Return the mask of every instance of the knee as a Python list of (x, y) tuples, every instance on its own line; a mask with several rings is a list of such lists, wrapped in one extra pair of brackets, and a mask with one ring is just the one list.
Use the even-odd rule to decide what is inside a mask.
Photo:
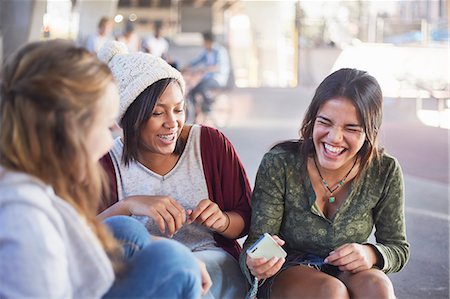
[(109, 229), (117, 240), (122, 243), (132, 243), (139, 244), (139, 247), (143, 247), (147, 245), (150, 241), (150, 235), (144, 225), (137, 220), (129, 216), (124, 216), (113, 216), (108, 218), (103, 221)]
[(319, 279), (307, 287), (308, 290), (305, 289), (305, 285), (299, 286), (294, 283), (289, 285), (285, 285), (281, 288), (278, 287), (275, 293), (277, 298), (298, 298), (300, 293), (306, 298), (315, 298), (338, 299), (349, 299), (349, 294), (347, 288), (343, 282), (332, 276), (323, 278)]
[(149, 290), (144, 290), (149, 298), (199, 298), (201, 287), (201, 276), (200, 269), (193, 255), (188, 248), (175, 241), (169, 240), (158, 240), (152, 242), (133, 256), (127, 264), (128, 268), (127, 276), (131, 279), (137, 279), (138, 281), (145, 281)]
[[(368, 275), (360, 281), (359, 290), (365, 294), (360, 294), (363, 298), (368, 296), (376, 298), (395, 298), (395, 295), (393, 285), (391, 281), (386, 274), (380, 271), (377, 273), (372, 275)], [(353, 292), (356, 293), (358, 292)]]
[(332, 298), (340, 299), (349, 298), (349, 294), (346, 286), (343, 282), (336, 278), (332, 276), (330, 276), (326, 278), (321, 280), (318, 286), (318, 294), (317, 298), (323, 298), (334, 299)]
[(192, 252), (184, 245), (176, 241), (166, 239), (162, 239), (153, 242), (143, 250), (149, 255), (152, 256), (152, 259), (157, 260), (164, 261), (167, 266), (173, 265), (175, 267), (189, 267), (198, 268), (198, 264)]

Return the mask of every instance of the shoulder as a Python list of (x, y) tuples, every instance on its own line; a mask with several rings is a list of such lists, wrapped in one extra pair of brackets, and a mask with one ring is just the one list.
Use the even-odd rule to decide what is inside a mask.
[(276, 145), (272, 149), (265, 153), (261, 161), (259, 171), (267, 171), (270, 173), (277, 173), (281, 171), (285, 171), (289, 172), (300, 169), (299, 165), (302, 161), (300, 153), (298, 147), (298, 142), (285, 142)]
[(122, 159), (123, 151), (123, 147), (124, 147), (121, 137), (116, 137), (118, 138), (114, 139), (113, 144), (108, 154), (104, 156), (111, 156), (111, 159), (113, 156), (116, 160), (120, 161)]
[(373, 160), (363, 175), (366, 187), (383, 193), (386, 192), (402, 192), (404, 184), (403, 181), (403, 175), (401, 167), (397, 159), (390, 155), (383, 152), (377, 160)]
[(384, 152), (380, 156), (378, 160), (374, 160), (369, 167), (369, 172), (373, 174), (379, 173), (384, 174), (401, 173), (401, 168), (400, 164), (396, 158)]
[(296, 160), (300, 158), (300, 145), (298, 141), (286, 141), (277, 144), (270, 149), (265, 155), (265, 157), (269, 158), (274, 158), (284, 160)]
[(45, 208), (51, 203), (51, 195), (55, 193), (52, 188), (36, 178), (27, 174), (19, 172), (10, 171), (0, 168), (0, 192), (2, 195), (0, 198), (0, 204), (3, 205), (10, 202), (34, 205), (38, 207)]
[(220, 131), (214, 128), (206, 126), (201, 126), (201, 141), (202, 145), (211, 145), (226, 144), (230, 143), (230, 142), (226, 136)]
[(61, 227), (61, 218), (55, 206), (54, 199), (57, 197), (51, 187), (26, 174), (10, 172), (8, 173), (1, 173), (0, 180), (0, 192), (2, 195), (0, 198), (0, 220), (2, 228), (11, 227), (18, 234), (23, 234), (30, 238), (35, 238), (29, 235), (31, 231), (38, 232), (46, 231), (47, 232), (51, 231), (50, 227)]
[(381, 167), (385, 167), (396, 168), (400, 167), (400, 165), (397, 159), (394, 157), (384, 152), (385, 153), (382, 153), (380, 157), (380, 161)]

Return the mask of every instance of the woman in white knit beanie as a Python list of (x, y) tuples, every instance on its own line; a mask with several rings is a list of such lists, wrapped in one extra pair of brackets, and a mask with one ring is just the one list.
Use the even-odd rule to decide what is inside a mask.
[(107, 217), (113, 215), (130, 215), (145, 224), (150, 233), (179, 241), (192, 250), (197, 257), (205, 263), (212, 280), (212, 288), (203, 298), (244, 298), (247, 286), (237, 261), (241, 248), (235, 240), (247, 234), (251, 215), (250, 201), (251, 189), (240, 159), (228, 139), (216, 129), (197, 125), (185, 125), (185, 83), (180, 73), (160, 58), (145, 53), (128, 53), (123, 44), (110, 41), (99, 53), (99, 58), (108, 63), (118, 84), (120, 93), (120, 110), (117, 122), (123, 130), (123, 137), (115, 140), (112, 150), (102, 160), (113, 181), (111, 196), (105, 200), (99, 217)]

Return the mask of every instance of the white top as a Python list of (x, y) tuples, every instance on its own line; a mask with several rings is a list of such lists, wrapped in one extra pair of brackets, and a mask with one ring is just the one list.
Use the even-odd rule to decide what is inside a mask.
[(120, 42), (124, 43), (127, 47), (130, 53), (134, 52), (138, 52), (140, 49), (140, 39), (138, 35), (134, 33), (131, 34), (131, 35), (127, 37), (125, 36), (119, 36), (117, 40)]
[[(184, 151), (173, 169), (167, 175), (162, 176), (150, 170), (140, 163), (136, 161), (130, 163), (128, 167), (121, 163), (122, 159), (123, 143), (119, 137), (115, 140), (111, 154), (115, 169), (118, 188), (118, 199), (121, 200), (129, 196), (136, 195), (161, 195), (170, 196), (178, 202), (186, 209), (194, 209), (202, 199), (208, 198), (208, 191), (201, 158), (200, 141), (201, 127), (197, 125), (192, 125)], [(208, 249), (216, 247), (212, 231), (196, 223), (185, 224), (172, 238), (184, 244), (193, 251)], [(143, 223), (152, 235), (162, 236), (154, 220), (149, 217), (139, 216), (133, 216)]]
[(52, 188), (35, 178), (26, 174), (8, 171), (0, 166), (0, 298), (100, 298), (110, 287), (114, 280), (114, 274), (112, 266), (100, 243), (93, 233), (74, 208), (55, 194)]
[(162, 54), (167, 54), (169, 48), (169, 44), (167, 40), (163, 37), (158, 37), (158, 38), (152, 35), (145, 39), (145, 45), (149, 52), (150, 53), (158, 57), (162, 57), (164, 55)]

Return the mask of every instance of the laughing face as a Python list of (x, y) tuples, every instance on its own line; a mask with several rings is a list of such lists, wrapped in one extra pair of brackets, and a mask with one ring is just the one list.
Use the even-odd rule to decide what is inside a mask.
[(365, 138), (364, 129), (358, 115), (358, 111), (352, 102), (346, 98), (338, 97), (326, 101), (320, 108), (317, 114), (313, 130), (313, 141), (317, 156), (317, 160), (321, 167), (327, 170), (338, 170), (342, 168), (348, 169), (353, 163), (355, 157), (364, 144)]
[(142, 128), (140, 132), (140, 146), (141, 150), (147, 151), (152, 153), (165, 155), (174, 153), (176, 143), (185, 122), (184, 99), (180, 87), (176, 82), (172, 82), (167, 87), (157, 102), (151, 116)]

